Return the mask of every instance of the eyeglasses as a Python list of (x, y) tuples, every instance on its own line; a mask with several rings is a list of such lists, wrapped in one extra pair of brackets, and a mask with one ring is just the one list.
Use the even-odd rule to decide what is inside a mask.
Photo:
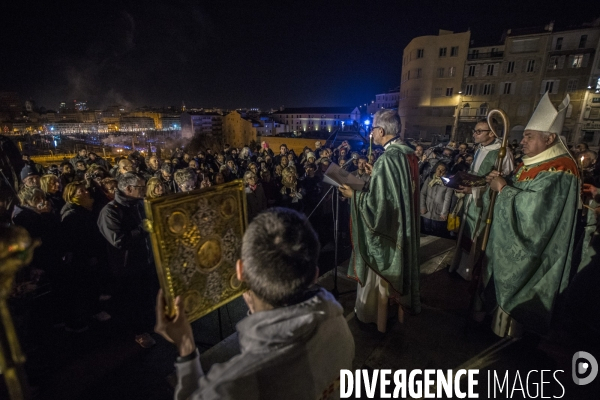
[(484, 133), (485, 132), (491, 132), (491, 130), (480, 130), (482, 129), (477, 130), (473, 129), (472, 132), (472, 133), (476, 135), (480, 135)]
[(132, 185), (133, 188), (144, 188), (147, 186), (145, 185)]

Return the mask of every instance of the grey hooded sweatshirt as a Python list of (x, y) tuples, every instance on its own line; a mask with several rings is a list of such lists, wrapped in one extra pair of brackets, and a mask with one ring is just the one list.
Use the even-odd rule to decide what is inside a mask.
[(175, 364), (177, 369), (178, 383), (175, 394), (177, 400), (190, 399), (300, 399), (339, 398), (339, 383), (340, 369), (351, 369), (354, 356), (354, 341), (343, 314), (343, 309), (329, 292), (322, 288), (315, 291), (315, 295), (298, 304), (252, 314), (237, 324), (241, 353), (224, 363), (214, 365), (207, 374), (203, 375), (198, 356), (191, 360)]

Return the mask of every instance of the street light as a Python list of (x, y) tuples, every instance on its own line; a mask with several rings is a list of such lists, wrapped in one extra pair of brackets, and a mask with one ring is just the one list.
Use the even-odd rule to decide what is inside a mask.
[(452, 130), (450, 141), (456, 141), (457, 131), (458, 121), (459, 117), (461, 100), (462, 96), (462, 91), (458, 91), (458, 102), (456, 106), (455, 117)]

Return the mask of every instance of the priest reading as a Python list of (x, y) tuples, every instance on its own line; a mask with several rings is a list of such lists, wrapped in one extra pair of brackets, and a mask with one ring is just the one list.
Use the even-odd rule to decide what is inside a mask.
[(495, 170), (488, 175), (490, 189), (499, 192), (494, 209), (493, 220), (489, 241), (486, 251), (486, 264), (483, 272), (486, 304), (491, 301), (497, 305), (494, 311), (493, 330), (500, 336), (516, 336), (523, 328), (543, 333), (548, 330), (557, 298), (565, 289), (568, 283), (574, 240), (574, 233), (579, 197), (579, 175), (577, 167), (559, 137), (562, 131), (566, 111), (570, 100), (568, 95), (556, 110), (546, 93), (542, 98), (524, 131), (522, 144), (524, 154), (523, 163), (518, 166), (512, 179), (505, 179)]
[(419, 264), (418, 260), (419, 240), (419, 185), (418, 160), (413, 150), (401, 141), (399, 135), (401, 123), (396, 110), (380, 110), (374, 116), (372, 134), (373, 142), (384, 147), (385, 151), (377, 160), (372, 168), (371, 179), (362, 191), (354, 191), (345, 185), (340, 188), (342, 195), (351, 199), (351, 230), (353, 251), (349, 266), (348, 275), (359, 283), (355, 309), (358, 320), (367, 323), (377, 323), (378, 331), (386, 332), (388, 314), (388, 304), (390, 298), (401, 305), (398, 316), (402, 316), (402, 307), (415, 315), (421, 311), (419, 288)]

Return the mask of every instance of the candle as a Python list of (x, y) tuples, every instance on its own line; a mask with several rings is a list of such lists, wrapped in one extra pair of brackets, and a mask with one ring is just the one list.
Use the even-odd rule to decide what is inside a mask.
[(581, 168), (581, 173), (583, 176), (584, 164), (584, 156), (581, 156), (580, 160)]
[(369, 157), (371, 156), (372, 150), (372, 145), (373, 137), (371, 132), (370, 136), (370, 140), (369, 153)]

